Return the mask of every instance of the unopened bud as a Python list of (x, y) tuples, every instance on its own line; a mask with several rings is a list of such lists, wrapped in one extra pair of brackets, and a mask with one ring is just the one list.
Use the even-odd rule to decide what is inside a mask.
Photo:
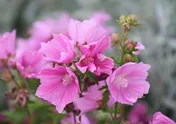
[(125, 45), (127, 50), (132, 51), (135, 49), (136, 45), (136, 43), (135, 42), (131, 40), (127, 40), (126, 42), (125, 40)]
[(125, 23), (126, 17), (125, 15), (121, 15), (119, 18), (119, 22), (121, 25)]
[(8, 70), (6, 70), (2, 72), (2, 79), (7, 82), (11, 81), (12, 77), (12, 75), (10, 71)]
[(137, 18), (134, 14), (131, 14), (127, 16), (122, 15), (122, 17), (121, 15), (118, 21), (119, 23), (122, 27), (124, 33), (125, 33), (131, 30), (132, 27), (140, 25), (139, 24)]
[(124, 33), (125, 33), (131, 30), (131, 26), (127, 23), (126, 23), (122, 25), (122, 29)]
[(134, 62), (134, 60), (132, 56), (133, 55), (127, 54), (125, 56), (125, 61), (128, 62)]
[(28, 91), (25, 89), (21, 89), (18, 93), (18, 94), (15, 100), (15, 103), (21, 106), (21, 107), (25, 107), (27, 103), (28, 95)]
[(100, 109), (103, 108), (104, 104), (104, 101), (102, 100), (98, 100), (97, 103), (98, 104)]
[(127, 19), (127, 23), (131, 25), (131, 26), (135, 26), (139, 25), (137, 18), (134, 14), (130, 14)]
[(16, 99), (19, 89), (15, 86), (12, 86), (8, 92), (6, 94), (5, 92), (5, 96), (9, 99), (12, 100)]
[(122, 37), (119, 35), (121, 34), (115, 33), (113, 35), (112, 33), (111, 40), (112, 46), (116, 46), (119, 45), (122, 40)]
[(136, 21), (137, 19), (136, 15), (132, 14), (130, 14), (129, 17), (131, 20)]

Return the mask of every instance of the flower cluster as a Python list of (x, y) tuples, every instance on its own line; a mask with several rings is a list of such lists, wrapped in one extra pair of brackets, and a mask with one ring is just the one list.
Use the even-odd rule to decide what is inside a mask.
[[(89, 120), (88, 112), (96, 112), (96, 110), (102, 110), (110, 114), (112, 118), (112, 123), (116, 124), (120, 121), (122, 122), (122, 116), (118, 109), (120, 104), (132, 105), (149, 92), (150, 85), (147, 80), (148, 72), (150, 65), (138, 61), (139, 53), (146, 48), (139, 42), (128, 39), (128, 32), (134, 27), (139, 24), (134, 14), (127, 16), (121, 16), (118, 21), (122, 28), (122, 35), (116, 33), (112, 34), (113, 28), (106, 25), (106, 21), (110, 20), (110, 16), (102, 12), (97, 12), (89, 20), (79, 21), (72, 18), (67, 14), (63, 14), (59, 19), (51, 19), (35, 22), (29, 31), (30, 37), (16, 40), (15, 34), (15, 30), (10, 33), (4, 33), (0, 38), (0, 64), (1, 70), (7, 70), (11, 72), (3, 74), (4, 80), (8, 78), (6, 81), (13, 82), (17, 88), (18, 94), (15, 98), (16, 103), (23, 107), (28, 106), (28, 102), (35, 101), (45, 102), (46, 101), (55, 106), (58, 113), (62, 113), (67, 114), (67, 118), (63, 119), (61, 123), (72, 123), (91, 124), (96, 121)], [(150, 123), (153, 124), (162, 124), (160, 123), (176, 124), (175, 123), (160, 113), (156, 113)], [(30, 97), (29, 84), (28, 79), (39, 79), (40, 83), (34, 94), (40, 99)], [(104, 52), (109, 49), (113, 49), (110, 47), (119, 47), (121, 50), (121, 54), (117, 58), (105, 56)], [(133, 122), (137, 112), (132, 112), (132, 118), (127, 120)], [(13, 76), (14, 70), (17, 73), (18, 77)], [(7, 96), (13, 96), (13, 92), (9, 92)], [(15, 40), (17, 45), (15, 50)], [(143, 118), (148, 116), (142, 115)], [(150, 121), (148, 118), (146, 121)], [(123, 123), (129, 123), (124, 121)]]

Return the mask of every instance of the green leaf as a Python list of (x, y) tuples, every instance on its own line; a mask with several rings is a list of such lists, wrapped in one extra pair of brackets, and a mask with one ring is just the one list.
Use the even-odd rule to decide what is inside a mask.
[(33, 92), (31, 93), (35, 93), (35, 92), (38, 87), (40, 83), (40, 80), (38, 79), (27, 79), (28, 87), (30, 90), (31, 91)]
[(38, 124), (43, 122), (44, 123), (48, 122), (49, 123), (54, 122), (51, 124), (58, 124), (63, 117), (65, 117), (65, 115), (61, 114), (59, 114), (53, 110), (56, 109), (52, 106), (45, 103), (36, 101), (31, 101), (33, 102), (28, 103), (28, 107), (30, 111), (31, 114), (32, 112), (34, 116), (35, 114), (35, 118), (33, 118), (33, 124)]
[(96, 75), (90, 72), (87, 72), (87, 76), (93, 81), (97, 81), (97, 79)]
[(108, 110), (107, 107), (108, 109), (107, 102), (108, 102), (110, 93), (108, 89), (106, 89), (103, 94), (104, 105), (102, 110), (105, 112), (108, 112)]
[(133, 59), (134, 59), (135, 62), (139, 62), (138, 56), (134, 55), (136, 54), (131, 54)]
[(8, 120), (16, 124), (22, 124), (25, 120), (26, 115), (27, 117), (27, 111), (26, 113), (25, 109), (21, 108), (15, 111), (4, 111), (3, 114), (6, 115)]
[(103, 86), (97, 90), (103, 90), (109, 88), (106, 86), (107, 85)]

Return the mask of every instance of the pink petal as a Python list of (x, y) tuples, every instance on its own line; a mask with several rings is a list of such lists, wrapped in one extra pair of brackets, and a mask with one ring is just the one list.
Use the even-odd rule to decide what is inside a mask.
[(69, 34), (72, 40), (77, 41), (82, 44), (82, 43), (86, 42), (89, 43), (94, 42), (100, 40), (103, 36), (107, 35), (107, 31), (100, 26), (96, 21), (92, 19), (93, 20), (86, 20), (82, 22), (77, 21), (72, 19), (69, 24), (68, 28)]
[[(58, 112), (61, 113), (66, 105), (74, 101), (78, 96), (79, 88), (78, 81), (74, 73), (70, 71), (70, 69), (66, 67), (67, 68), (65, 68), (61, 66), (56, 66), (56, 68), (48, 69), (43, 70), (40, 77), (41, 83), (37, 90), (36, 95), (37, 96), (40, 98), (44, 98), (43, 99), (48, 101), (54, 105), (55, 105)], [(65, 85), (62, 83), (63, 79), (63, 78), (65, 74), (69, 74), (70, 78), (71, 76), (73, 80), (69, 84)]]
[(72, 61), (74, 57), (74, 55), (73, 42), (71, 41), (65, 36), (61, 34), (57, 35), (58, 34), (53, 34), (54, 38), (50, 41), (47, 43), (42, 43), (41, 45), (41, 49), (40, 51), (44, 53), (46, 57), (46, 58), (48, 61), (52, 61), (60, 63), (68, 63)]

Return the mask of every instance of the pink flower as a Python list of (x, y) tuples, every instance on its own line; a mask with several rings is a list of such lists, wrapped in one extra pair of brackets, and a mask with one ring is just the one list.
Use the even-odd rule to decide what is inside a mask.
[[(84, 124), (96, 124), (94, 120), (86, 115), (85, 114), (81, 116), (81, 121), (80, 123), (79, 116), (76, 116), (76, 124), (81, 124), (79, 123)], [(74, 117), (73, 113), (70, 113), (70, 115), (69, 113), (65, 119), (62, 119), (61, 124), (68, 124), (66, 123), (74, 124)]]
[(20, 55), (19, 56), (16, 61), (17, 61), (16, 64), (18, 69), (24, 77), (29, 78), (38, 78), (38, 76), (43, 69), (51, 66), (50, 64), (45, 61), (43, 54), (36, 51), (33, 51), (27, 50), (25, 51)]
[(92, 15), (92, 19), (94, 19), (100, 24), (104, 24), (111, 19), (111, 17), (108, 13), (101, 11), (97, 12), (96, 12)]
[(122, 104), (126, 104), (131, 105), (136, 102), (138, 98), (142, 98), (143, 95), (148, 93), (150, 85), (149, 84), (146, 80), (146, 79), (148, 75), (147, 71), (149, 70), (150, 66), (141, 62), (142, 63), (129, 63), (125, 64), (118, 68), (107, 78), (107, 82), (110, 93), (115, 101), (117, 101)]
[(31, 38), (27, 39), (17, 39), (17, 46), (16, 53), (16, 57), (20, 57), (18, 56), (20, 55), (24, 52), (28, 50), (33, 51), (38, 51), (39, 50), (41, 46), (40, 47), (40, 42), (39, 42), (34, 39)]
[(111, 17), (108, 13), (101, 11), (97, 12), (95, 12), (92, 16), (91, 18), (98, 22), (98, 23), (110, 33), (112, 33), (114, 30), (114, 28), (109, 26), (108, 27), (106, 23), (111, 20)]
[(141, 102), (142, 103), (136, 103), (130, 112), (128, 116), (128, 121), (129, 121), (134, 124), (149, 124), (149, 122), (151, 119), (149, 115), (147, 113), (147, 105), (146, 104)]
[(101, 53), (109, 46), (110, 42), (110, 37), (104, 37), (97, 42), (91, 43), (88, 45), (80, 46), (81, 51), (83, 55), (82, 56), (79, 61), (79, 62), (76, 63), (77, 67), (79, 68), (82, 73), (84, 73), (88, 70), (93, 73), (94, 73), (99, 76), (102, 73), (108, 74), (110, 75), (112, 71), (113, 66), (114, 68), (114, 63), (112, 59), (107, 57), (102, 54)]
[(91, 43), (87, 45), (81, 45), (79, 46), (81, 51), (83, 55), (90, 56), (95, 56), (98, 52), (100, 54), (104, 52), (108, 47), (109, 49), (110, 43), (111, 45), (110, 37), (109, 36), (105, 36), (103, 37), (99, 40), (95, 42)]
[(135, 48), (136, 49), (138, 49), (138, 51), (133, 52), (133, 54), (138, 55), (139, 55), (141, 51), (145, 49), (144, 45), (142, 43), (138, 42), (137, 43), (137, 44)]
[(16, 32), (14, 29), (12, 32), (8, 32), (4, 33), (1, 37), (0, 35), (0, 50), (1, 48), (0, 53), (0, 59), (6, 59), (10, 56), (13, 56), (15, 51), (15, 44), (16, 36)]
[(88, 91), (84, 92), (83, 91), (83, 95), (82, 93), (83, 97), (77, 98), (74, 102), (76, 108), (80, 110), (81, 110), (81, 114), (83, 114), (89, 111), (97, 109), (99, 106), (98, 101), (102, 100), (102, 97), (103, 91), (98, 89), (101, 87), (98, 85), (92, 85), (94, 86), (90, 86), (88, 89)]
[(176, 124), (176, 123), (166, 116), (161, 113), (162, 112), (156, 112), (153, 117), (152, 122), (149, 124)]
[(114, 67), (114, 63), (112, 59), (103, 55), (104, 54), (96, 54), (95, 56), (91, 57), (92, 56), (87, 56), (83, 55), (80, 59), (79, 62), (76, 63), (76, 65), (80, 70), (83, 74), (84, 73), (88, 70), (93, 73), (99, 76), (100, 76), (100, 74), (104, 73), (110, 75), (112, 72), (112, 68)]
[(105, 36), (107, 36), (108, 32), (108, 31), (104, 29), (101, 25), (97, 23), (94, 19), (86, 20), (82, 22), (75, 20), (71, 19), (69, 24), (68, 29), (69, 35), (72, 40), (76, 42), (79, 42), (81, 44), (88, 44), (94, 42), (95, 42), (101, 39)]
[(78, 80), (74, 73), (67, 67), (59, 66), (54, 67), (56, 68), (45, 69), (41, 72), (40, 77), (40, 83), (41, 83), (37, 90), (36, 94), (39, 98), (43, 98), (43, 99), (48, 101), (54, 105), (56, 106), (56, 110), (60, 113), (61, 113), (66, 105), (72, 102), (78, 97), (79, 87)]
[(64, 13), (60, 18), (56, 19), (47, 19), (40, 21), (33, 22), (35, 23), (33, 25), (29, 32), (31, 35), (33, 39), (35, 39), (40, 42), (46, 42), (52, 38), (52, 34), (54, 33), (58, 33), (69, 34), (67, 33), (68, 31), (68, 25), (70, 18), (68, 14), (66, 13)]
[(74, 58), (74, 42), (70, 40), (65, 36), (61, 34), (57, 35), (59, 34), (54, 34), (52, 40), (46, 43), (42, 43), (41, 46), (41, 52), (43, 52), (46, 57), (46, 60), (51, 61), (52, 61), (60, 63), (66, 63), (64, 64), (71, 62)]

